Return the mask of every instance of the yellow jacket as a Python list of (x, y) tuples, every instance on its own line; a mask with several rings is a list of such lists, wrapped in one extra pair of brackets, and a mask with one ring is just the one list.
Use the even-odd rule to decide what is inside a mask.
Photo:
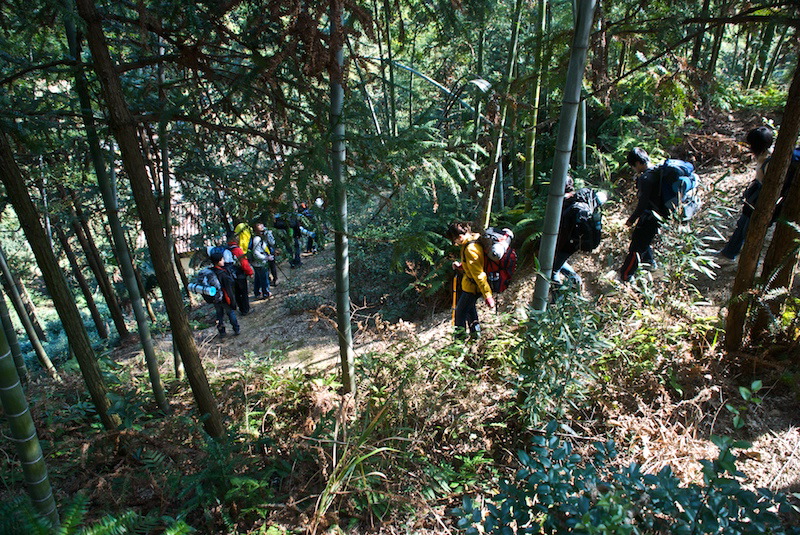
[(488, 282), (487, 275), (484, 269), (484, 254), (483, 249), (477, 241), (481, 236), (477, 233), (472, 233), (467, 235), (467, 240), (461, 248), (461, 260), (464, 271), (464, 275), (461, 285), (463, 291), (475, 294), (479, 293), (485, 298), (492, 296), (492, 292)]

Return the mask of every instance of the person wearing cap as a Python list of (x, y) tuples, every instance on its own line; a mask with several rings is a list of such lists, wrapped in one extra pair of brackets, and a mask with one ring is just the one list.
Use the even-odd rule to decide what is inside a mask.
[[(239, 245), (238, 235), (235, 231), (227, 233), (227, 246), (233, 256), (234, 262), (231, 271), (234, 281), (234, 291), (238, 308), (242, 316), (246, 316), (250, 310), (248, 287), (248, 277), (254, 276), (254, 271), (246, 255)], [(241, 229), (241, 224), (235, 228)]]
[(237, 306), (236, 296), (234, 290), (234, 281), (228, 269), (225, 264), (225, 259), (223, 253), (215, 252), (210, 255), (210, 259), (212, 263), (212, 269), (219, 280), (223, 297), (221, 301), (214, 304), (216, 313), (217, 328), (220, 338), (226, 336), (226, 330), (224, 321), (226, 314), (233, 329), (234, 334), (238, 335), (240, 332), (240, 328), (236, 314)]

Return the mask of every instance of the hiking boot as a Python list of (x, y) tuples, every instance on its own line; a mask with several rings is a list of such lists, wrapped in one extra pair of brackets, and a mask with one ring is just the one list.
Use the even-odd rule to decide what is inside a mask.
[(272, 297), (272, 293), (268, 291), (264, 297), (266, 299), (268, 299)]
[(236, 326), (235, 326), (233, 330), (234, 330), (234, 335), (238, 335), (237, 336), (240, 334), (240, 326), (238, 325)]
[(218, 337), (221, 338), (225, 338), (226, 334), (226, 331), (223, 329), (218, 331)]

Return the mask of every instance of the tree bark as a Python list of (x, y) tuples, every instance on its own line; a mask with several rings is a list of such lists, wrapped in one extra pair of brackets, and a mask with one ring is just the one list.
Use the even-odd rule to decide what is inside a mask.
[(523, 1), (516, 0), (514, 15), (512, 22), (512, 31), (508, 55), (501, 96), (502, 102), (500, 110), (500, 120), (495, 139), (491, 178), (484, 195), (482, 224), (484, 229), (489, 226), (491, 214), (493, 209), (494, 193), (498, 177), (501, 172), (504, 134), (509, 104), (509, 92), (518, 51), (519, 33)]
[(67, 237), (60, 226), (56, 226), (56, 234), (70, 265), (75, 279), (80, 289), (84, 296), (85, 301), (100, 338), (107, 339), (109, 335), (108, 328), (99, 312), (92, 292), (87, 281), (82, 272), (75, 255), (70, 245)]
[(210, 436), (221, 439), (225, 431), (217, 404), (208, 383), (185, 311), (178, 284), (171, 266), (171, 255), (148, 177), (143, 155), (138, 144), (135, 122), (124, 99), (121, 82), (111, 59), (98, 12), (91, 0), (77, 0), (79, 14), (87, 26), (87, 38), (103, 95), (107, 105), (111, 129), (118, 143), (147, 241), (174, 338), (181, 354), (189, 382), (199, 409), (204, 419), (204, 427)]
[[(10, 295), (14, 294), (18, 295), (21, 308), (21, 312), (28, 316), (36, 335), (39, 340), (47, 341), (47, 336), (38, 319), (36, 308), (31, 299), (26, 287), (21, 280), (13, 271), (9, 269), (5, 286), (6, 292)], [(13, 291), (12, 289), (10, 285), (13, 285)]]
[(6, 290), (11, 300), (20, 321), (23, 327), (40, 364), (47, 374), (54, 380), (60, 383), (61, 379), (58, 373), (44, 349), (34, 324), (25, 307), (16, 286), (13, 281), (14, 278), (4, 252), (0, 246), (0, 269)]
[(27, 240), (33, 251), (71, 347), (74, 352), (97, 412), (106, 430), (115, 429), (120, 423), (119, 417), (108, 412), (110, 406), (105, 386), (94, 351), (79, 312), (48, 241), (35, 207), (30, 197), (20, 170), (13, 158), (13, 154), (4, 130), (0, 128), (0, 178), (5, 186), (9, 198), (21, 223)]
[(330, 0), (331, 42), (330, 80), (331, 92), (330, 122), (331, 136), (331, 147), (330, 164), (336, 211), (335, 228), (337, 330), (339, 341), (343, 388), (346, 393), (355, 392), (354, 352), (352, 344), (352, 328), (350, 314), (349, 273), (349, 253), (346, 186), (344, 169), (345, 151), (345, 128), (343, 116), (344, 95), (343, 82), (343, 47), (344, 35), (342, 29), (343, 7), (341, 0)]
[[(699, 68), (699, 63), (703, 47), (703, 43), (706, 27), (705, 23), (699, 23), (699, 32), (695, 38), (690, 61), (690, 65), (695, 68)], [(705, 20), (708, 17), (710, 0), (703, 0), (700, 17)]]
[(80, 44), (78, 40), (73, 18), (74, 9), (71, 0), (64, 0), (67, 11), (65, 26), (70, 54), (75, 63), (73, 69), (75, 80), (75, 88), (78, 95), (92, 161), (106, 212), (115, 254), (133, 310), (155, 400), (160, 409), (165, 412), (169, 412), (169, 407), (158, 369), (158, 362), (148, 322), (143, 308), (134, 270), (131, 255), (120, 219), (114, 177), (114, 151), (112, 146), (111, 173), (107, 172), (106, 161), (100, 145), (100, 139), (95, 126), (91, 100), (81, 58)]
[(540, 245), (539, 256), (540, 269), (537, 277), (533, 301), (533, 307), (536, 312), (546, 311), (556, 244), (560, 222), (567, 175), (572, 148), (588, 48), (588, 43), (596, 0), (577, 0), (577, 13), (575, 31), (573, 38), (557, 138), (556, 155), (545, 214), (543, 233)]
[[(47, 469), (32, 416), (12, 358), (10, 348), (4, 332), (0, 331), (0, 403), (6, 416), (21, 464), (28, 494), (38, 513), (49, 521), (54, 529), (59, 526), (59, 516)], [(41, 235), (45, 235), (43, 228)]]
[(763, 186), (748, 228), (747, 235), (740, 254), (737, 273), (731, 293), (732, 297), (726, 320), (726, 329), (725, 346), (728, 351), (738, 350), (742, 345), (745, 333), (745, 325), (750, 300), (747, 295), (753, 283), (755, 273), (766, 233), (773, 215), (775, 203), (778, 199), (790, 162), (791, 154), (800, 129), (800, 63), (796, 68), (788, 94), (782, 122), (769, 166), (765, 174)]
[(539, 117), (541, 87), (544, 71), (544, 67), (542, 63), (544, 54), (544, 43), (546, 19), (547, 0), (538, 0), (537, 35), (534, 56), (534, 68), (533, 83), (531, 93), (532, 100), (531, 107), (531, 129), (526, 140), (527, 149), (525, 183), (525, 206), (527, 211), (532, 208), (533, 189), (536, 178), (536, 154), (537, 128)]
[(74, 192), (58, 184), (58, 189), (64, 203), (70, 210), (72, 229), (83, 250), (89, 266), (96, 279), (108, 307), (111, 317), (119, 336), (120, 340), (124, 340), (130, 336), (116, 293), (105, 269), (104, 263), (94, 240), (85, 214)]

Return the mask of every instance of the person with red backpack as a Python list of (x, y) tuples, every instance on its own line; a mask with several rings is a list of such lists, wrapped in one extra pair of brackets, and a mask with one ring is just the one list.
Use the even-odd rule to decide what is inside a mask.
[(227, 248), (232, 254), (234, 261), (232, 266), (229, 266), (234, 282), (234, 290), (237, 304), (242, 316), (246, 316), (250, 310), (248, 287), (248, 277), (254, 276), (254, 271), (245, 253), (239, 245), (239, 241), (238, 234), (229, 231), (226, 235), (227, 241)]
[(468, 332), (471, 337), (476, 338), (480, 337), (480, 326), (477, 310), (477, 301), (482, 295), (487, 306), (491, 309), (495, 307), (495, 302), (484, 266), (485, 258), (483, 249), (479, 242), (480, 234), (472, 232), (470, 222), (454, 222), (448, 228), (444, 236), (454, 244), (460, 246), (460, 261), (454, 262), (453, 267), (457, 272), (462, 272), (461, 288), (462, 292), (458, 298), (455, 310), (455, 325), (458, 335), (463, 335)]

